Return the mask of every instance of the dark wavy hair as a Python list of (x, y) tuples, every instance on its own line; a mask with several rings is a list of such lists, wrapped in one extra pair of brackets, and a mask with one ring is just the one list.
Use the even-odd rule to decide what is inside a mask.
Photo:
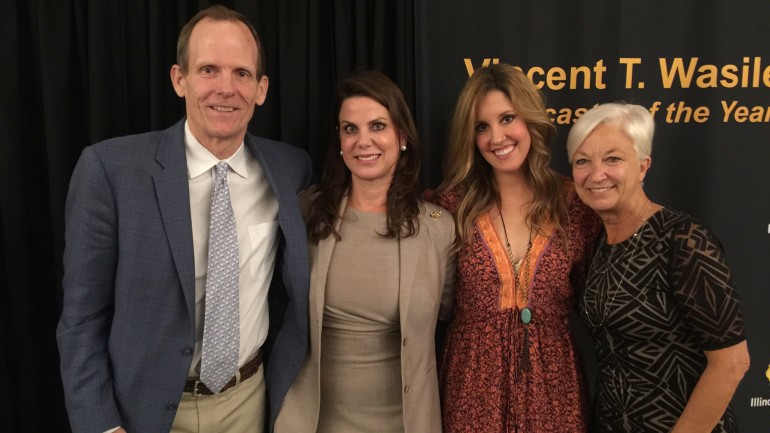
[(359, 96), (371, 98), (387, 109), (396, 130), (396, 134), (406, 138), (406, 150), (400, 152), (391, 184), (387, 193), (387, 230), (380, 236), (397, 239), (413, 236), (419, 232), (419, 222), (418, 218), (422, 205), (419, 180), (420, 156), (417, 131), (409, 108), (400, 89), (386, 76), (378, 71), (361, 71), (340, 82), (337, 89), (333, 113), (331, 144), (328, 148), (322, 176), (305, 216), (309, 240), (314, 243), (333, 235), (339, 241), (341, 236), (335, 229), (335, 224), (341, 216), (339, 206), (344, 196), (349, 193), (351, 185), (351, 173), (340, 156), (339, 115), (343, 103), (346, 99)]

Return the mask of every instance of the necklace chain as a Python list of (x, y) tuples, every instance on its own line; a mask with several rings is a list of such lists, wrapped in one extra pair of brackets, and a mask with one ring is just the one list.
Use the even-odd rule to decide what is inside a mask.
[[(507, 233), (507, 231), (501, 207), (498, 205), (505, 238), (507, 255), (513, 270), (515, 287), (517, 291), (521, 291), (522, 298), (525, 304), (525, 308), (527, 308), (529, 304), (528, 300), (529, 296), (528, 290), (529, 288), (529, 273), (532, 245), (532, 229), (529, 230), (529, 238), (527, 248), (524, 256), (517, 264), (514, 257)], [(521, 277), (522, 271), (524, 275), (522, 279)]]
[[(590, 280), (593, 274), (605, 274), (624, 257), (627, 251), (633, 247), (631, 254), (628, 258), (622, 275), (619, 282), (612, 279), (616, 287), (610, 300), (605, 306), (601, 321), (597, 324), (592, 321), (588, 313), (588, 287), (584, 288), (583, 299), (583, 303), (585, 318), (588, 324), (593, 327), (599, 327), (603, 326), (607, 319), (612, 305), (622, 285), (625, 280), (626, 274), (636, 252), (639, 241), (642, 232), (648, 219), (647, 215), (652, 205), (648, 200), (648, 206), (644, 213), (640, 224), (632, 236), (630, 241), (614, 261), (608, 260), (606, 264), (601, 271), (595, 269), (598, 254), (595, 254), (592, 260), (587, 281)], [(599, 242), (601, 246), (607, 237), (604, 232)], [(597, 312), (599, 308), (598, 296), (595, 297)]]

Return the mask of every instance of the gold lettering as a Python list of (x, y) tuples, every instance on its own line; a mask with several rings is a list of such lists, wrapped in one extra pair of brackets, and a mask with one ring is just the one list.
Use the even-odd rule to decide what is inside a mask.
[(752, 108), (751, 113), (749, 117), (749, 121), (753, 123), (763, 122), (763, 116), (764, 112), (763, 108), (759, 106), (756, 106)]
[[(475, 69), (472, 62), (470, 58), (465, 58), (464, 61), (467, 72), (469, 77), (475, 73)], [(488, 67), (492, 63), (496, 64), (499, 63), (499, 59), (484, 58), (482, 62), (482, 67)]]
[(770, 123), (770, 107), (756, 106), (750, 108), (745, 106), (739, 106), (737, 101), (733, 101), (729, 106), (726, 101), (721, 101), (724, 114), (723, 122), (727, 122), (731, 120), (740, 123), (748, 122), (753, 123)]
[[(603, 79), (603, 73), (606, 72), (606, 68), (603, 63), (603, 59), (599, 59), (596, 63), (594, 67), (595, 79), (595, 85), (597, 89), (605, 89), (606, 85)], [(584, 87), (584, 89), (588, 89), (591, 87)]]
[(763, 82), (766, 87), (770, 87), (770, 66), (766, 67), (768, 68), (765, 68), (763, 76)]
[(696, 80), (697, 87), (702, 88), (713, 87), (711, 88), (717, 87), (717, 79), (718, 73), (717, 68), (713, 65), (704, 65), (698, 68), (698, 72), (701, 73)]
[[(577, 80), (580, 74), (583, 74), (583, 89), (591, 89), (591, 70), (586, 66), (582, 66), (578, 67), (572, 67), (570, 75), (570, 89), (577, 89)], [(597, 88), (601, 88), (597, 84)]]
[(620, 64), (626, 65), (626, 73), (625, 88), (631, 88), (633, 85), (633, 73), (634, 65), (641, 64), (641, 58), (620, 58), (619, 61)]
[(672, 60), (670, 67), (670, 69), (666, 58), (659, 58), (659, 61), (663, 87), (667, 89), (671, 88), (676, 77), (677, 77), (681, 88), (689, 88), (698, 60), (697, 56), (691, 59), (686, 73), (684, 69), (684, 63), (682, 58), (677, 57)]
[(559, 111), (559, 115), (556, 120), (556, 123), (562, 125), (567, 125), (571, 123), (572, 115), (572, 111), (568, 108), (563, 108)]
[(563, 68), (555, 67), (548, 70), (546, 77), (546, 81), (549, 89), (554, 90), (560, 90), (565, 86), (564, 82), (566, 78), (566, 73)]
[(761, 66), (761, 61), (760, 57), (755, 57), (754, 59), (753, 78), (752, 83), (754, 88), (760, 87), (759, 86), (759, 82)]
[(737, 104), (737, 101), (733, 101), (729, 106), (727, 105), (726, 101), (722, 100), (721, 103), (723, 110), (724, 113), (723, 122), (728, 122), (731, 113), (734, 109)]
[(531, 68), (530, 68), (526, 75), (527, 75), (533, 83), (538, 89), (542, 89), (545, 83), (541, 80), (536, 81), (534, 78), (534, 74), (536, 73), (542, 76), (546, 73), (545, 72), (541, 67), (536, 66)]
[(744, 123), (747, 119), (749, 111), (747, 107), (743, 106), (739, 106), (733, 111), (735, 111), (733, 116), (736, 122), (740, 123)]
[(742, 69), (742, 87), (746, 88), (748, 85), (749, 68), (748, 61), (749, 63), (749, 58), (744, 56), (743, 61), (744, 63)]
[(726, 88), (735, 88), (738, 84), (738, 77), (737, 73), (738, 71), (738, 67), (732, 64), (728, 64), (723, 66), (721, 72), (723, 77), (720, 81), (721, 85)]

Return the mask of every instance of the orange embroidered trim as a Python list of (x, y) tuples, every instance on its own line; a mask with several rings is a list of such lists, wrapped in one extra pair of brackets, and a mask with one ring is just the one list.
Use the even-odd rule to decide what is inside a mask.
[[(511, 264), (503, 242), (495, 230), (490, 216), (487, 212), (478, 219), (478, 225), (482, 236), (486, 241), (491, 251), (500, 280), (500, 306), (501, 310), (526, 307), (529, 302), (522, 299), (521, 293), (517, 293)], [(532, 298), (532, 284), (539, 259), (554, 233), (555, 227), (547, 224), (543, 231), (537, 233), (533, 241), (531, 255), (534, 259), (529, 261), (529, 298)]]
[(490, 215), (486, 213), (479, 218), (478, 223), (480, 231), (492, 252), (493, 259), (500, 278), (500, 308), (504, 310), (513, 308), (514, 302), (515, 285), (513, 275), (513, 270), (502, 242), (499, 238), (494, 228)]

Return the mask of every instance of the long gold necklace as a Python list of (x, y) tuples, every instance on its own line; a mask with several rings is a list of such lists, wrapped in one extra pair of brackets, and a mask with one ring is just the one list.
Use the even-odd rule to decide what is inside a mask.
[(520, 321), (526, 325), (530, 323), (532, 319), (532, 312), (529, 306), (528, 297), (529, 299), (529, 282), (530, 278), (529, 273), (532, 245), (532, 229), (529, 230), (529, 236), (528, 245), (525, 254), (521, 260), (517, 262), (514, 257), (507, 233), (507, 231), (501, 207), (498, 205), (506, 243), (506, 249), (509, 260), (512, 267), (516, 292), (520, 291), (522, 299), (525, 305), (520, 311)]

